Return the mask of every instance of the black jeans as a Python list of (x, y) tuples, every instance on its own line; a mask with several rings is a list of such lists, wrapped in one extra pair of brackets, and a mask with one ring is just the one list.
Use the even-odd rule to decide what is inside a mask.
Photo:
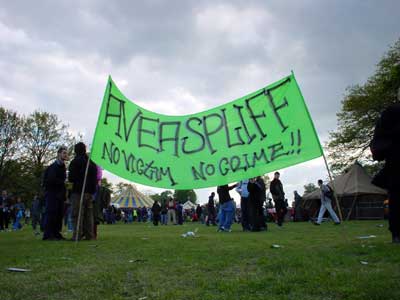
[(3, 208), (0, 208), (0, 230), (8, 229), (9, 225), (10, 218), (9, 213), (8, 211), (4, 212), (3, 213)]
[(250, 230), (249, 221), (249, 197), (241, 197), (241, 222), (243, 230)]

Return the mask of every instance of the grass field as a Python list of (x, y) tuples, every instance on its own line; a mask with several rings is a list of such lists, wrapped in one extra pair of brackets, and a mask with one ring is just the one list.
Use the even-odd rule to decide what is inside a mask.
[[(241, 232), (239, 225), (234, 225), (232, 233), (216, 233), (215, 228), (193, 223), (182, 226), (153, 227), (148, 224), (104, 225), (99, 227), (99, 241), (67, 242), (43, 241), (33, 235), (31, 228), (25, 227), (21, 232), (0, 232), (0, 299), (178, 299), (380, 299), (400, 299), (400, 245), (391, 244), (386, 221), (354, 221), (338, 226), (327, 223), (317, 227), (307, 223), (286, 223), (281, 230), (271, 223), (268, 232), (250, 233)], [(20, 273), (6, 271), (8, 267), (28, 268), (32, 272)], [(180, 234), (198, 228), (197, 236), (184, 238)], [(376, 238), (364, 239), (357, 237), (375, 234)], [(278, 244), (282, 248), (272, 248), (272, 244)]]

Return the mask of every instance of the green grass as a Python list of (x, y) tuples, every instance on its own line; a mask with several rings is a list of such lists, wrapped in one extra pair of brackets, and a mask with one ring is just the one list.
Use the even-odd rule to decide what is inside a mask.
[[(183, 226), (152, 227), (148, 224), (116, 225), (104, 225), (99, 227), (99, 241), (65, 242), (40, 241), (40, 237), (35, 237), (30, 227), (25, 227), (21, 232), (0, 232), (0, 299), (193, 299), (379, 299), (400, 299), (400, 246), (391, 244), (386, 221), (357, 221), (338, 226), (327, 223), (318, 227), (307, 223), (285, 223), (283, 230), (270, 223), (268, 232), (250, 233), (241, 233), (239, 225), (234, 225), (232, 233), (217, 233), (213, 227), (190, 223)], [(15, 273), (7, 271), (8, 266), (31, 269), (28, 273)], [(197, 237), (182, 238), (181, 233), (198, 228)], [(376, 238), (361, 240), (356, 237), (376, 234)], [(279, 244), (283, 248), (271, 248), (271, 244)], [(366, 266), (359, 261), (367, 261)], [(378, 228), (377, 224), (385, 224)]]

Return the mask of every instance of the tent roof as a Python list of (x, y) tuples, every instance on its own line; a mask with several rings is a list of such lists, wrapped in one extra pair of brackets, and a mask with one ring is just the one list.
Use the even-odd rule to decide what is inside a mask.
[(189, 209), (194, 208), (197, 206), (190, 201), (186, 201), (183, 205), (183, 209)]
[[(386, 191), (376, 186), (371, 183), (371, 178), (360, 164), (356, 162), (357, 163), (353, 164), (347, 172), (337, 177), (331, 182), (329, 184), (332, 188), (333, 184), (339, 197), (348, 196), (352, 196), (356, 195), (367, 194), (386, 195), (388, 193)], [(320, 189), (310, 193), (303, 196), (303, 199), (307, 200), (310, 199), (320, 199)]]
[(145, 207), (150, 207), (153, 205), (154, 201), (148, 196), (143, 194), (137, 190), (135, 186), (131, 185), (128, 186), (128, 187), (119, 194), (117, 196), (113, 197), (112, 202), (115, 203), (119, 204), (121, 208), (135, 208), (142, 207), (147, 206)]

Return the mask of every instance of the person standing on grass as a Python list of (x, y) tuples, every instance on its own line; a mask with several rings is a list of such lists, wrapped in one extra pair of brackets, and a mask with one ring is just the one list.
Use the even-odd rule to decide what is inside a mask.
[(280, 173), (275, 171), (274, 175), (274, 179), (271, 181), (270, 186), (270, 191), (275, 204), (275, 208), (277, 217), (277, 225), (281, 228), (284, 220), (286, 208), (285, 203), (285, 194), (283, 188), (283, 186), (280, 180)]
[[(86, 153), (86, 147), (84, 143), (80, 142), (74, 146), (75, 158), (70, 162), (68, 180), (73, 184), (71, 194), (71, 199), (73, 210), (73, 222), (74, 228), (72, 240), (84, 238), (88, 240), (94, 239), (93, 203), (94, 200), (93, 195), (95, 194), (97, 186), (97, 166), (90, 161), (88, 169), (85, 188), (83, 185), (85, 177), (86, 168), (89, 158)], [(80, 200), (82, 191), (84, 192), (83, 197), (82, 206), (80, 209)], [(79, 210), (81, 210), (79, 229), (78, 233), (78, 224)]]
[(247, 179), (246, 179), (241, 181), (237, 184), (236, 191), (240, 194), (241, 198), (240, 206), (241, 208), (241, 222), (243, 231), (250, 231), (249, 221), (249, 209), (250, 205), (249, 201), (250, 201), (249, 197), (250, 195), (248, 189), (249, 180)]
[(330, 188), (326, 185), (324, 185), (322, 180), (320, 179), (319, 178), (318, 183), (318, 184), (320, 188), (321, 196), (321, 207), (319, 212), (317, 221), (313, 224), (317, 225), (321, 225), (322, 219), (326, 211), (327, 210), (334, 221), (336, 225), (340, 225), (340, 221), (338, 217), (332, 207), (331, 202), (330, 194), (331, 192)]
[(17, 197), (17, 202), (14, 206), (15, 216), (15, 220), (13, 226), (13, 230), (18, 230), (22, 229), (22, 222), (21, 222), (24, 216), (25, 210), (25, 206), (23, 202), (22, 201), (21, 197)]
[(250, 191), (249, 198), (249, 216), (250, 214), (249, 222), (249, 226), (252, 231), (257, 231), (266, 230), (266, 226), (264, 218), (263, 205), (266, 199), (266, 191), (265, 184), (262, 178), (259, 175), (256, 179), (251, 179), (248, 185), (249, 193)]
[(158, 226), (159, 220), (160, 222), (161, 207), (158, 202), (159, 201), (155, 201), (153, 204), (152, 209), (151, 207), (153, 218), (153, 224), (156, 226)]
[(163, 202), (162, 200), (161, 211), (161, 225), (167, 225), (168, 221), (167, 218), (168, 209), (167, 208), (167, 204), (165, 200)]
[(208, 215), (206, 225), (209, 226), (211, 221), (213, 226), (216, 226), (216, 213), (214, 197), (215, 197), (215, 193), (213, 192), (212, 192), (209, 197), (208, 204), (207, 202), (207, 207)]
[(202, 208), (199, 203), (196, 208), (197, 221), (201, 221), (202, 217), (203, 219), (202, 212)]
[(219, 199), (220, 207), (219, 216), (220, 214), (219, 221), (219, 226), (218, 231), (221, 232), (230, 232), (231, 230), (231, 226), (233, 221), (235, 210), (234, 202), (233, 201), (229, 193), (229, 191), (236, 187), (236, 184), (235, 184), (231, 186), (225, 185), (219, 186), (217, 187), (217, 191)]
[(41, 226), (40, 225), (41, 215), (41, 210), (42, 210), (41, 206), (41, 202), (38, 196), (39, 195), (35, 195), (32, 202), (31, 209), (31, 214), (32, 222), (31, 224), (34, 231), (35, 235), (40, 235), (39, 230), (37, 230), (37, 225)]
[(66, 168), (65, 163), (68, 159), (67, 149), (64, 147), (59, 147), (57, 154), (57, 160), (46, 169), (43, 178), (43, 184), (45, 192), (45, 210), (43, 223), (44, 229), (43, 240), (61, 240), (66, 239), (61, 235), (62, 227), (62, 221), (64, 204), (66, 200), (66, 188), (65, 184), (66, 176)]
[(391, 231), (393, 243), (400, 244), (400, 89), (399, 87), (397, 97), (397, 102), (391, 105), (384, 110), (376, 124), (373, 138), (371, 142), (370, 147), (374, 160), (381, 161), (385, 160), (385, 164), (383, 168), (374, 178), (372, 183), (388, 191), (389, 199), (389, 230)]
[(10, 200), (8, 194), (6, 190), (3, 190), (1, 195), (0, 196), (0, 231), (6, 230), (8, 231), (9, 230), (10, 210), (9, 211)]
[(171, 222), (172, 222), (173, 225), (175, 225), (177, 224), (176, 219), (176, 204), (175, 200), (171, 197), (169, 197), (167, 203), (167, 207), (168, 211), (167, 216), (168, 214), (168, 223)]

